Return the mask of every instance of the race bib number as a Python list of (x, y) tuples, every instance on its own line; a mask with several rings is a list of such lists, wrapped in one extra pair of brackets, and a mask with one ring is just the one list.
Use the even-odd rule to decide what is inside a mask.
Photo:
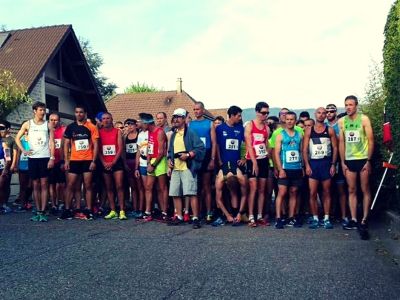
[(4, 159), (0, 159), (0, 169), (4, 169), (5, 167), (5, 160)]
[(129, 143), (131, 144), (126, 144), (126, 153), (128, 153), (132, 154), (137, 152), (137, 144), (135, 143)]
[(358, 131), (347, 131), (345, 132), (346, 136), (346, 141), (349, 143), (357, 143), (361, 141), (360, 132)]
[(239, 140), (235, 139), (227, 139), (226, 142), (226, 149), (229, 150), (239, 150)]
[(204, 137), (200, 137), (200, 138), (204, 145), (206, 145), (206, 138)]
[(267, 156), (267, 149), (265, 144), (256, 144), (258, 145), (254, 145), (254, 146), (256, 157), (261, 158), (263, 158)]
[(89, 148), (89, 140), (87, 139), (84, 139), (80, 140), (76, 140), (75, 143), (75, 147), (76, 151), (81, 151), (88, 150)]
[(38, 146), (40, 147), (45, 145), (46, 141), (46, 135), (42, 134), (38, 134), (34, 139), (34, 146)]
[(327, 145), (325, 144), (319, 144), (315, 145), (315, 143), (312, 147), (312, 158), (318, 158), (316, 159), (324, 158), (327, 154)]
[(106, 156), (116, 155), (116, 146), (114, 145), (103, 145), (103, 155)]
[(20, 160), (21, 161), (28, 161), (28, 156), (23, 153), (21, 153)]
[(148, 154), (150, 155), (154, 154), (154, 145), (152, 144), (148, 144)]
[(61, 139), (54, 139), (55, 150), (56, 149), (60, 149), (61, 147)]
[(299, 162), (300, 156), (299, 157), (299, 152), (296, 150), (292, 150), (294, 151), (287, 151), (286, 154), (286, 162), (288, 163), (292, 163)]

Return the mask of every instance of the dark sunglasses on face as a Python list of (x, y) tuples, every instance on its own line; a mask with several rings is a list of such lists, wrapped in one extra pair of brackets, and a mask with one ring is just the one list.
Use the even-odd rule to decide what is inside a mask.
[(5, 130), (6, 129), (5, 126), (0, 126), (0, 130)]
[(286, 115), (288, 113), (284, 112), (280, 112), (279, 115), (282, 116)]
[(122, 126), (116, 128), (120, 129), (124, 129), (124, 127)]
[(260, 112), (260, 114), (264, 115), (264, 116), (269, 114), (269, 112), (268, 112), (262, 111), (264, 112)]
[(128, 122), (124, 125), (136, 125), (136, 124), (132, 122)]
[(332, 113), (332, 114), (336, 112), (336, 110), (326, 110), (327, 113)]

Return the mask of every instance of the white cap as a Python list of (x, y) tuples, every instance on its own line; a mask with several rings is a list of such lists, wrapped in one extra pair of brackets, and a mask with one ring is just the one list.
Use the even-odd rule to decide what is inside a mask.
[(173, 116), (179, 116), (186, 117), (187, 113), (185, 109), (181, 108), (177, 108), (179, 109), (175, 109), (173, 113)]

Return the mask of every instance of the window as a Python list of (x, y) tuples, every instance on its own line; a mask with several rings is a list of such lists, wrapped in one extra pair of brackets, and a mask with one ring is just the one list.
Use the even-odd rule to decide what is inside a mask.
[(53, 96), (51, 95), (47, 95), (46, 93), (46, 107), (50, 110), (59, 112), (59, 104), (58, 97)]

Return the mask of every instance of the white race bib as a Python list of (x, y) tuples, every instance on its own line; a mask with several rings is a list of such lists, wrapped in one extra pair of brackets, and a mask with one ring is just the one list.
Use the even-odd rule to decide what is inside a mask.
[(103, 145), (103, 155), (106, 156), (116, 155), (116, 146), (114, 145)]
[(239, 150), (239, 140), (235, 139), (227, 139), (226, 142), (226, 149), (229, 150)]
[(73, 141), (75, 142), (75, 147), (76, 151), (81, 151), (88, 150), (89, 148), (89, 140), (87, 139), (83, 139), (81, 140), (77, 140)]
[(286, 151), (286, 162), (288, 163), (292, 163), (299, 162), (299, 157), (300, 159), (299, 152), (297, 150), (294, 150), (290, 151)]
[(358, 131), (345, 131), (346, 138), (346, 142), (351, 143), (359, 143), (361, 141), (360, 132)]
[(204, 137), (200, 137), (200, 138), (204, 145), (206, 145), (206, 138)]
[(148, 154), (150, 155), (154, 154), (154, 145), (152, 144), (148, 144)]
[(263, 158), (267, 156), (267, 149), (265, 144), (256, 144), (258, 145), (254, 145), (255, 153), (257, 158)]
[(28, 161), (28, 156), (23, 153), (21, 153), (20, 160), (21, 161)]
[(318, 145), (313, 144), (312, 147), (312, 151), (311, 158), (315, 158), (319, 159), (324, 158), (327, 154), (327, 145), (325, 144), (316, 144)]
[(5, 167), (5, 160), (4, 159), (0, 159), (0, 169), (4, 169)]
[(137, 152), (137, 144), (135, 143), (129, 143), (131, 144), (126, 144), (126, 153), (128, 153), (132, 154)]
[(54, 139), (55, 150), (56, 149), (60, 149), (61, 147), (61, 139)]
[(45, 134), (37, 133), (35, 137), (33, 138), (33, 142), (34, 146), (40, 146), (40, 147), (45, 145), (46, 141), (46, 136)]

